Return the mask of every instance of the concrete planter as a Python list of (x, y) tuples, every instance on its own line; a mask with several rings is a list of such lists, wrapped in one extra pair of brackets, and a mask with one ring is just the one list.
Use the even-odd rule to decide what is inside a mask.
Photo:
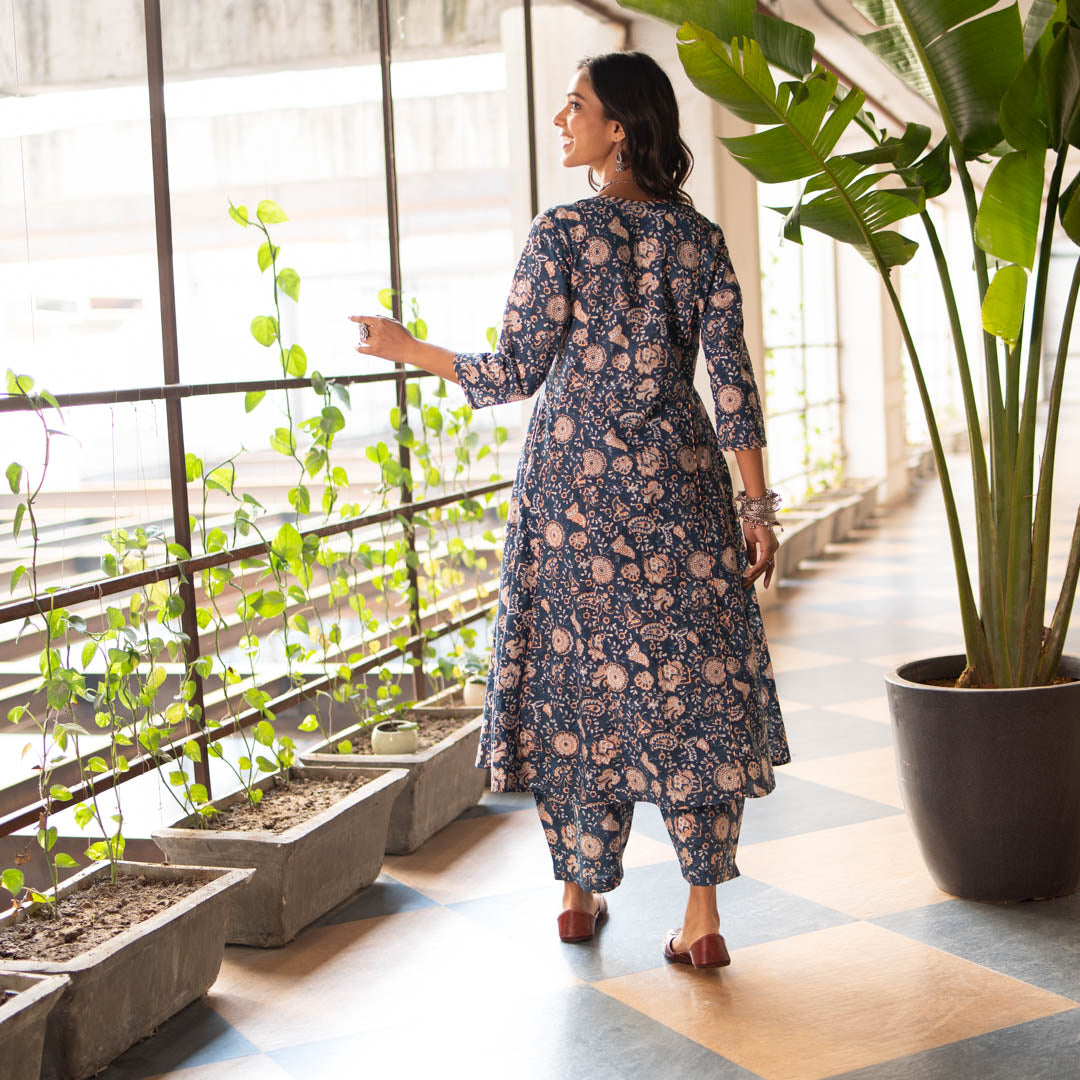
[[(143, 875), (154, 880), (200, 880), (203, 886), (164, 911), (119, 934), (115, 938), (65, 962), (7, 961), (0, 963), (0, 979), (14, 973), (68, 976), (64, 994), (48, 1014), (41, 1073), (42, 1080), (81, 1080), (90, 1077), (185, 1006), (202, 996), (217, 978), (223, 954), (226, 918), (235, 893), (251, 875), (251, 871), (127, 862), (118, 864), (118, 873), (125, 876)], [(59, 885), (58, 896), (77, 890), (83, 882), (109, 876), (109, 864), (94, 864)], [(5, 1062), (4, 1076), (37, 1077), (37, 1073), (8, 1073)], [(10, 913), (0, 917), (0, 926), (12, 917)]]
[(472, 717), (470, 721), (433, 746), (410, 755), (338, 754), (333, 747), (361, 730), (362, 725), (355, 725), (301, 755), (301, 760), (312, 765), (335, 763), (351, 766), (390, 766), (407, 770), (408, 779), (393, 808), (386, 844), (386, 854), (403, 854), (412, 852), (466, 809), (477, 804), (489, 782), (489, 771), (475, 766), (482, 724), (482, 715), (477, 715), (476, 706), (440, 706), (433, 703), (450, 695), (444, 694), (430, 700), (432, 704), (422, 702), (410, 710), (434, 715)]
[[(292, 940), (301, 929), (376, 879), (381, 869), (391, 808), (406, 782), (408, 773), (398, 768), (360, 768), (351, 760), (297, 769), (297, 774), (315, 778), (336, 778), (347, 772), (376, 777), (327, 809), (281, 833), (252, 830), (212, 830), (198, 827), (193, 816), (172, 827), (156, 830), (151, 835), (168, 862), (255, 868), (242, 902), (233, 906), (226, 929), (227, 942), (263, 947), (280, 946)], [(247, 798), (242, 791), (213, 802), (214, 807), (224, 808)], [(275, 782), (270, 775), (256, 785), (265, 790)]]
[(0, 975), (0, 990), (15, 994), (0, 1006), (0, 1059), (6, 1076), (36, 1080), (40, 1073), (43, 1046), (48, 1014), (69, 983), (67, 976), (6, 973)]

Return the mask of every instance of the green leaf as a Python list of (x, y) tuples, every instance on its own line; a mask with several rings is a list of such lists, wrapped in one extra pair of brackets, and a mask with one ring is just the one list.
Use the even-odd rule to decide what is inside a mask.
[(393, 296), (395, 291), (391, 288), (385, 288), (378, 291), (378, 301), (386, 310), (393, 310)]
[(1080, 245), (1080, 173), (1078, 173), (1062, 193), (1059, 200), (1059, 219), (1065, 232), (1075, 244)]
[(288, 502), (301, 514), (308, 514), (310, 511), (310, 493), (306, 486), (300, 485), (291, 489), (288, 494)]
[(59, 784), (55, 784), (50, 787), (50, 798), (59, 801), (70, 801), (73, 797), (70, 791), (65, 785)]
[(14, 570), (11, 577), (9, 589), (9, 594), (14, 592), (21, 578), (28, 573), (27, 569), (25, 565), (19, 565)]
[(254, 735), (256, 742), (268, 747), (272, 746), (275, 736), (275, 731), (273, 725), (266, 720), (262, 720), (255, 726)]
[(985, 295), (982, 307), (982, 324), (986, 331), (1002, 339), (1010, 346), (1015, 345), (1020, 333), (1025, 303), (1027, 276), (1023, 268), (1017, 264), (1000, 268), (992, 279)]
[(186, 478), (189, 483), (201, 477), (203, 473), (203, 463), (201, 459), (191, 452), (185, 453)]
[(345, 420), (341, 411), (335, 406), (327, 406), (322, 409), (320, 424), (320, 429), (328, 434), (332, 434), (345, 428)]
[(68, 854), (61, 852), (56, 855), (53, 861), (55, 866), (59, 868), (69, 868), (79, 866), (78, 861)]
[(8, 395), (19, 396), (24, 396), (29, 395), (30, 391), (34, 389), (35, 381), (31, 376), (25, 374), (17, 375), (9, 368), (6, 374), (6, 387)]
[(694, 19), (725, 42), (746, 36), (759, 37), (768, 62), (784, 71), (801, 76), (810, 71), (813, 61), (814, 35), (801, 27), (755, 11), (755, 4), (746, 0), (716, 4), (708, 0), (640, 0), (620, 0), (621, 6), (642, 11), (678, 25), (688, 18)]
[(307, 359), (304, 350), (298, 345), (294, 344), (290, 349), (287, 355), (286, 366), (286, 372), (295, 377), (302, 378), (306, 374), (307, 366)]
[(182, 545), (178, 543), (169, 543), (167, 546), (168, 553), (173, 555), (178, 560), (183, 560), (190, 559), (190, 552)]
[(280, 527), (271, 544), (271, 550), (285, 562), (290, 562), (300, 557), (303, 550), (303, 538), (297, 529), (291, 524), (287, 522)]
[(189, 741), (184, 744), (184, 757), (197, 763), (202, 761), (202, 755), (200, 747), (198, 743), (194, 741)]
[(256, 212), (258, 219), (265, 224), (270, 224), (284, 222), (288, 219), (281, 207), (273, 200), (266, 199), (259, 202)]
[(265, 347), (271, 346), (278, 337), (278, 323), (272, 316), (256, 316), (250, 323), (251, 334), (257, 342)]
[(299, 297), (300, 279), (298, 274), (293, 268), (284, 268), (278, 273), (277, 280), (278, 288), (294, 301), (298, 302)]
[(286, 606), (285, 596), (279, 591), (273, 590), (264, 592), (252, 606), (256, 613), (265, 618), (273, 618), (280, 614)]
[(283, 427), (278, 427), (270, 439), (270, 444), (273, 449), (286, 456), (292, 456), (295, 450), (296, 446), (295, 438), (291, 430)]
[(269, 773), (276, 771), (277, 767), (277, 763), (266, 757), (261, 755), (256, 757), (256, 763), (261, 771)]
[(257, 257), (260, 272), (264, 272), (267, 267), (270, 266), (280, 250), (280, 248), (276, 246), (271, 247), (269, 241), (264, 241), (258, 250)]
[(249, 220), (247, 207), (242, 205), (235, 207), (230, 202), (229, 211), (229, 216), (236, 222), (245, 228), (249, 225)]
[(16, 869), (5, 869), (0, 877), (0, 884), (10, 893), (16, 897), (24, 887), (25, 879), (24, 873)]
[(317, 370), (312, 372), (311, 378), (312, 388), (318, 395), (323, 396), (326, 390), (326, 382), (323, 376)]
[(26, 512), (26, 504), (20, 502), (16, 509), (13, 522), (13, 536), (17, 541), (21, 528), (23, 519)]
[(22, 475), (24, 470), (22, 466), (16, 462), (12, 462), (6, 469), (6, 474), (10, 488), (13, 494), (18, 494), (20, 489)]
[(317, 717), (313, 714), (309, 714), (299, 725), (299, 730), (306, 732), (313, 732), (318, 730), (319, 726)]
[(1007, 153), (995, 166), (984, 188), (975, 221), (975, 240), (983, 250), (1004, 262), (1016, 263), (1030, 270), (1033, 266), (1040, 222), (1045, 169), (1045, 148), (1033, 149), (1029, 151)]
[(245, 394), (244, 403), (245, 413), (251, 413), (265, 397), (265, 391), (250, 391)]
[(858, 35), (866, 46), (923, 95), (933, 98), (943, 118), (956, 132), (965, 161), (996, 147), (1003, 137), (998, 118), (1002, 101), (1025, 61), (1023, 32), (1017, 4), (1000, 9), (994, 0), (853, 0), (854, 6), (880, 28), (868, 34)]
[(212, 470), (205, 479), (205, 483), (208, 488), (215, 489), (227, 494), (232, 494), (235, 478), (235, 467), (230, 463), (226, 463)]

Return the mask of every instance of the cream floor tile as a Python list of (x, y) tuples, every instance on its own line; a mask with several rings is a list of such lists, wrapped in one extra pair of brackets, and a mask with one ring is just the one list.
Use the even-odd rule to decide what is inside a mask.
[(899, 620), (899, 624), (910, 628), (927, 630), (933, 632), (958, 636), (962, 636), (962, 625), (959, 614), (945, 613)]
[(596, 982), (597, 989), (743, 1066), (766, 1080), (816, 1080), (1073, 1008), (1077, 1003), (866, 922), (857, 922), (735, 950), (730, 968), (698, 971), (676, 964)]
[(846, 656), (819, 652), (800, 648), (778, 642), (769, 646), (774, 672), (803, 670), (821, 666), (845, 662), (848, 658)]
[(778, 695), (778, 700), (783, 714), (788, 714), (815, 708), (815, 706), (799, 702), (784, 698)]
[(157, 1075), (151, 1080), (290, 1080), (290, 1074), (265, 1055), (254, 1055), (241, 1058), (236, 1058), (189, 1068), (184, 1068)]
[(804, 761), (795, 760), (784, 766), (787, 773), (833, 788), (903, 809), (896, 773), (894, 747), (886, 746), (846, 754)]
[(887, 699), (884, 691), (882, 694), (874, 697), (845, 702), (835, 707), (831, 711), (840, 712), (889, 725), (891, 722)]
[(347, 1035), (355, 1030), (360, 1016), (371, 1029), (400, 1020), (403, 1007), (416, 1017), (433, 1008), (444, 1017), (459, 1015), (462, 1023), (476, 1024), (480, 1015), (487, 1024), (491, 1010), (519, 1008), (540, 993), (581, 983), (558, 952), (538, 953), (525, 962), (491, 963), (492, 958), (515, 957), (513, 940), (452, 910), (438, 906), (307, 930), (283, 950), (228, 949), (220, 975), (206, 1002), (263, 1052), (305, 1042)]
[(866, 658), (864, 662), (881, 666), (892, 670), (910, 661), (952, 654), (963, 654), (965, 650), (963, 639), (959, 637), (951, 642), (937, 642), (932, 649), (910, 650), (880, 655)]
[(741, 873), (856, 917), (867, 919), (953, 899), (935, 885), (926, 870), (905, 814), (900, 813), (868, 821), (740, 847), (737, 862)]
[[(796, 610), (790, 606), (782, 604), (762, 612), (767, 638), (781, 638), (790, 634), (804, 635), (807, 631), (807, 618), (805, 612)], [(855, 628), (872, 624), (878, 621), (869, 617), (850, 615), (828, 611), (816, 611), (814, 615), (812, 626), (814, 631), (829, 631), (839, 629)]]
[[(385, 857), (383, 868), (387, 873), (439, 903), (449, 903), (549, 884), (554, 880), (551, 859), (538, 814), (533, 810), (456, 821), (447, 826), (412, 854)], [(662, 844), (646, 836), (632, 834), (624, 852), (624, 869), (675, 859), (674, 851), (670, 844)]]

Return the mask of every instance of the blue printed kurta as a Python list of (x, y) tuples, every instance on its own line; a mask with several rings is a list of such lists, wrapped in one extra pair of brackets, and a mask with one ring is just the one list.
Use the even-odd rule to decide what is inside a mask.
[[(775, 788), (773, 767), (791, 760), (756, 593), (739, 582), (748, 561), (721, 450), (765, 446), (762, 410), (743, 334), (742, 296), (720, 228), (687, 204), (594, 197), (550, 208), (535, 218), (515, 272), (496, 352), (455, 354), (454, 370), (473, 409), (536, 396), (511, 492), (477, 767), (490, 767), (492, 791), (530, 790), (587, 801), (651, 801), (666, 806), (716, 804), (734, 794), (762, 797)], [(693, 382), (699, 343), (703, 346), (715, 405), (715, 431)]]

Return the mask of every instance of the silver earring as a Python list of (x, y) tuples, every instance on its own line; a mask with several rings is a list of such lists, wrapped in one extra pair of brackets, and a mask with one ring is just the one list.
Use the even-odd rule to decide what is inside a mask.
[(617, 150), (616, 159), (616, 171), (625, 171), (625, 165), (621, 147)]

